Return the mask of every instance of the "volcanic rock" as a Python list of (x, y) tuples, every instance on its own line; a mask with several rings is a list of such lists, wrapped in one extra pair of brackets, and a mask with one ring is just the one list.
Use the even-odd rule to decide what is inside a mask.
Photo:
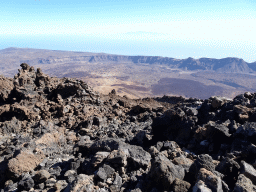
[(14, 176), (18, 177), (23, 173), (28, 172), (34, 169), (41, 163), (44, 158), (45, 157), (43, 153), (39, 151), (39, 153), (37, 154), (35, 154), (29, 151), (21, 151), (16, 157), (9, 160), (8, 165), (8, 171)]
[(244, 161), (241, 161), (241, 174), (243, 174), (252, 181), (253, 184), (256, 185), (256, 170), (253, 168), (254, 167)]
[(84, 82), (76, 79), (50, 77), (43, 73), (41, 69), (36, 69), (23, 62), (19, 71), (13, 79), (0, 76), (0, 185), (1, 191), (56, 191), (60, 192), (77, 191), (112, 192), (144, 191), (155, 192), (165, 191), (182, 192), (199, 191), (203, 192), (256, 191), (256, 134), (255, 129), (256, 109), (256, 93), (247, 93), (239, 95), (232, 99), (215, 96), (205, 100), (201, 100), (194, 98), (173, 97), (165, 96), (161, 98), (130, 99), (126, 97), (121, 97), (114, 91), (107, 95), (103, 95), (96, 92)]
[(251, 180), (246, 177), (242, 174), (241, 173), (238, 177), (234, 190), (234, 192), (249, 192), (256, 191), (256, 186), (252, 184)]

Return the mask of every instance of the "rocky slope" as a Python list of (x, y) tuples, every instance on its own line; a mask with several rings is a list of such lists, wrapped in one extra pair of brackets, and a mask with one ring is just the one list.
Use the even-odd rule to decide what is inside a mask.
[(116, 95), (114, 90), (108, 95), (101, 95), (95, 92), (86, 84), (82, 81), (68, 78), (53, 78), (43, 73), (39, 67), (37, 70), (22, 62), (20, 71), (13, 79), (1, 77), (0, 82), (0, 185), (1, 191), (67, 191), (108, 192), (127, 191), (138, 192), (142, 191), (157, 192), (165, 191), (182, 192), (249, 192), (256, 191), (256, 95), (248, 92), (240, 95), (231, 100), (220, 97), (214, 97), (204, 100), (175, 97), (149, 98), (134, 100)]

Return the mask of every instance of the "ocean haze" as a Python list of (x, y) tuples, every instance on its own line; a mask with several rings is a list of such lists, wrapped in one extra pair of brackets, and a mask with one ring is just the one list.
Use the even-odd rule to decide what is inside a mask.
[(242, 1), (234, 0), (221, 1), (209, 0), (182, 0), (178, 1), (170, 0), (149, 1), (141, 0), (114, 0), (108, 1), (96, 0), (91, 2), (79, 0), (75, 1), (65, 0), (52, 0), (30, 1), (11, 0), (0, 2), (1, 9), (0, 28), (0, 49), (11, 47), (26, 47), (44, 49), (76, 51), (102, 52), (114, 54), (129, 55), (147, 55), (173, 57), (182, 59), (190, 57), (196, 58), (207, 57), (216, 58), (235, 57), (242, 58), (248, 62), (252, 62), (256, 60), (255, 52), (256, 42), (255, 36), (256, 32), (256, 5), (255, 1), (249, 0)]
[[(141, 32), (137, 33), (123, 34), (129, 36), (128, 40), (121, 39), (116, 37), (109, 38), (103, 37), (100, 38), (87, 35), (72, 36), (68, 35), (0, 35), (0, 49), (11, 47), (13, 47), (43, 49), (90, 52), (102, 52), (111, 54), (128, 55), (145, 55), (169, 57), (184, 59), (189, 57), (198, 58), (206, 57), (219, 59), (227, 57), (236, 57), (244, 59), (247, 62), (254, 62), (256, 59), (256, 55), (252, 54), (248, 49), (250, 48), (250, 43), (248, 46), (244, 45), (244, 49), (238, 46), (231, 48), (220, 47), (216, 48), (217, 45), (212, 44), (210, 45), (205, 42), (205, 45), (199, 45), (193, 42), (164, 40), (154, 41), (140, 39), (139, 36), (146, 35), (155, 35), (155, 34)], [(132, 40), (131, 36), (135, 37)]]

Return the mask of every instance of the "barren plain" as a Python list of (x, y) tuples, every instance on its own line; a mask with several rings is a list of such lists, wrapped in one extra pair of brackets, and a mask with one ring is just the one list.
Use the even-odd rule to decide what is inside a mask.
[(255, 92), (256, 86), (256, 74), (254, 70), (256, 63), (247, 63), (241, 59), (237, 58), (212, 59), (208, 58), (195, 59), (191, 58), (183, 59), (179, 59), (164, 57), (142, 56), (132, 56), (114, 55), (102, 53), (77, 52), (22, 48), (7, 48), (0, 51), (0, 74), (5, 76), (12, 77), (16, 74), (20, 64), (24, 62), (36, 68), (40, 68), (47, 74), (51, 76), (62, 77), (70, 77), (80, 79), (92, 86), (94, 90), (107, 95), (111, 90), (115, 89), (118, 95), (122, 96), (125, 95), (131, 98), (156, 97), (160, 97), (164, 95), (173, 96), (193, 97), (205, 99), (215, 95), (231, 98), (241, 93), (247, 92)]

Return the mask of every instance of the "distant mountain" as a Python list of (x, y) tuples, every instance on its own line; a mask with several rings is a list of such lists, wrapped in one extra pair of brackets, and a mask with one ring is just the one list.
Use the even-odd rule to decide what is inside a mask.
[(103, 53), (64, 51), (40, 49), (20, 48), (11, 48), (0, 50), (0, 75), (11, 77), (17, 73), (17, 69), (21, 63), (27, 63), (35, 68), (40, 68), (46, 73), (51, 76), (60, 77), (70, 77), (77, 78), (86, 82), (90, 85), (97, 91), (101, 93), (107, 94), (115, 89), (117, 93), (122, 96), (126, 95), (132, 98), (139, 98), (156, 96), (171, 95), (201, 98), (205, 99), (215, 95), (231, 98), (236, 95), (247, 91), (252, 92), (256, 92), (256, 62), (252, 63), (246, 63), (243, 59), (230, 57), (221, 59), (207, 58), (194, 59), (190, 57), (185, 59), (177, 59), (168, 57), (152, 56), (132, 56), (118, 55)]
[(167, 57), (149, 56), (129, 56), (109, 55), (99, 55), (95, 56), (91, 56), (89, 62), (117, 62), (121, 63), (122, 62), (132, 62), (136, 64), (158, 64), (167, 65), (174, 68), (178, 68), (183, 69), (195, 71), (193, 70), (212, 70), (217, 72), (234, 73), (250, 73), (254, 71), (256, 71), (256, 63), (246, 63), (243, 59), (235, 58), (227, 57), (229, 58), (218, 59), (206, 58), (194, 59), (190, 57), (186, 59), (176, 59)]
[(249, 68), (253, 70), (254, 71), (256, 71), (256, 62), (252, 62), (254, 63), (247, 63)]
[[(78, 52), (64, 51), (57, 51), (37, 49), (13, 48), (8, 48), (6, 49), (0, 50), (0, 56), (14, 54), (21, 58), (19, 62), (26, 62), (33, 65), (38, 64), (53, 64), (61, 62), (72, 62), (81, 61), (92, 63), (126, 63), (143, 64), (156, 65), (154, 64), (166, 65), (172, 68), (176, 68), (180, 69), (193, 71), (198, 70), (208, 70), (223, 73), (251, 73), (256, 71), (256, 62), (252, 63), (246, 63), (243, 59), (231, 57), (221, 59), (205, 58), (195, 59), (190, 57), (186, 59), (177, 59), (168, 57), (152, 56), (131, 56), (117, 55), (101, 53)], [(29, 53), (31, 57), (22, 58), (22, 53)]]

